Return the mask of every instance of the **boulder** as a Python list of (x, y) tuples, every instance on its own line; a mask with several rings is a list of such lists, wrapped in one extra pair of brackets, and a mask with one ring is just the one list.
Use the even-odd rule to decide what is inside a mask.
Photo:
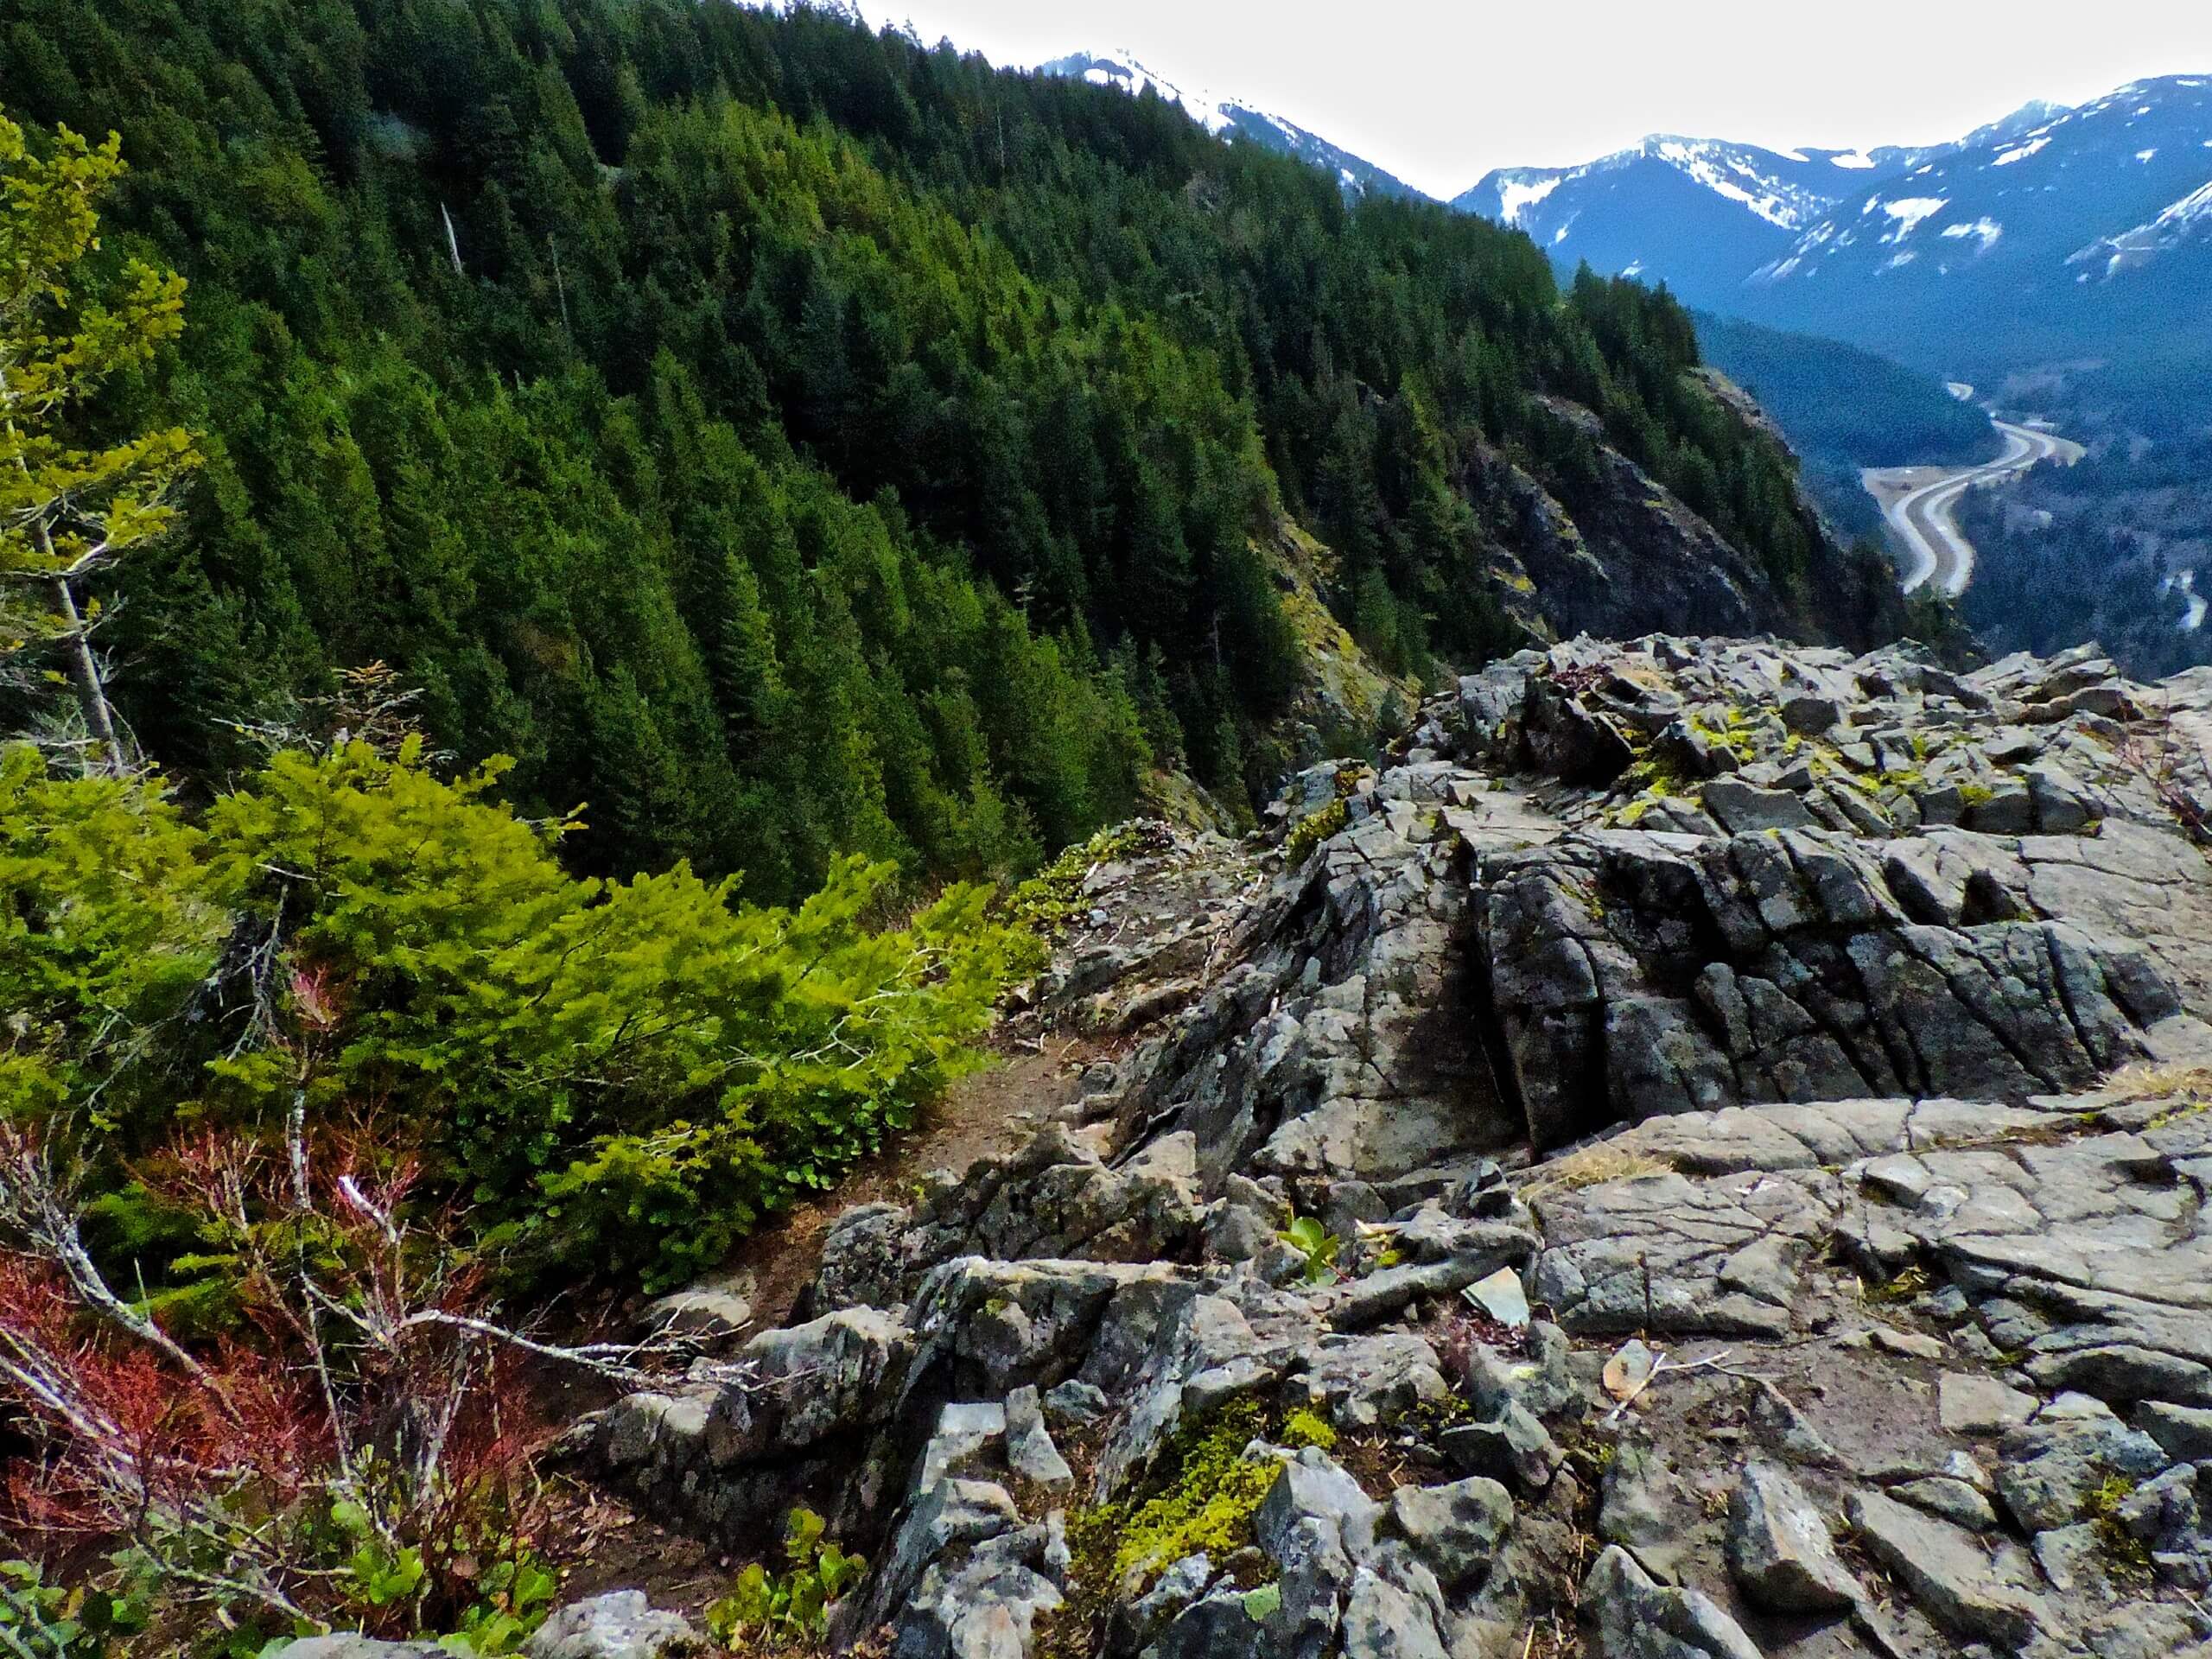
[(2050, 1613), (2033, 1590), (2034, 1576), (2021, 1560), (1992, 1556), (1975, 1535), (1872, 1491), (1854, 1493), (1848, 1510), (1854, 1531), (1867, 1551), (1912, 1597), (1937, 1624), (1970, 1641), (1987, 1641), (2010, 1651), (2021, 1648)]
[(526, 1659), (673, 1659), (701, 1649), (703, 1640), (685, 1618), (675, 1612), (652, 1609), (643, 1591), (626, 1590), (608, 1592), (557, 1609), (530, 1637), (523, 1648)]
[(1719, 1605), (1700, 1591), (1660, 1586), (1618, 1544), (1603, 1550), (1586, 1578), (1582, 1592), (1582, 1613), (1595, 1627), (1597, 1653), (1604, 1659), (1760, 1659), (1760, 1649)]
[(1387, 1525), (1391, 1535), (1404, 1541), (1446, 1591), (1457, 1590), (1479, 1580), (1486, 1572), (1498, 1543), (1513, 1523), (1514, 1508), (1508, 1489), (1491, 1479), (1474, 1477), (1437, 1486), (1403, 1485), (1392, 1493)]
[(1799, 1484), (1775, 1465), (1754, 1461), (1745, 1467), (1730, 1498), (1726, 1538), (1727, 1560), (1732, 1574), (1751, 1602), (1774, 1612), (1800, 1614), (1845, 1610), (1860, 1599), (1859, 1587), (1837, 1557), (1826, 1522)]

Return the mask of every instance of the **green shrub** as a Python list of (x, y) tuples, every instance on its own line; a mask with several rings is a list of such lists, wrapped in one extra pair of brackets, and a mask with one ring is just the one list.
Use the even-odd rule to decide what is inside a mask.
[(1295, 1217), (1278, 1236), (1300, 1252), (1305, 1258), (1305, 1278), (1308, 1284), (1318, 1284), (1336, 1275), (1335, 1262), (1343, 1247), (1343, 1240), (1329, 1231), (1317, 1217)]
[(858, 1581), (867, 1564), (862, 1557), (847, 1553), (824, 1537), (826, 1525), (821, 1516), (800, 1507), (788, 1516), (783, 1550), (790, 1567), (774, 1574), (758, 1561), (746, 1567), (731, 1593), (711, 1605), (705, 1612), (709, 1630), (716, 1641), (734, 1648), (741, 1642), (756, 1642), (770, 1649), (817, 1643), (826, 1637), (830, 1608)]
[(897, 926), (875, 921), (893, 900), (893, 866), (844, 860), (817, 893), (793, 910), (739, 905), (734, 880), (705, 882), (685, 867), (626, 880), (577, 880), (556, 854), (575, 819), (531, 823), (493, 797), (504, 762), (446, 782), (426, 770), (415, 739), (392, 756), (355, 742), (325, 755), (287, 751), (191, 823), (151, 780), (49, 779), (28, 748), (10, 752), (0, 771), (0, 988), (27, 1027), (0, 1065), (0, 1110), (49, 1116), (96, 1091), (113, 1151), (124, 1155), (162, 1141), (183, 1114), (278, 1122), (300, 1101), (312, 1121), (344, 1121), (369, 1106), (410, 1128), (439, 1184), (475, 1207), (474, 1220), (495, 1243), (524, 1243), (534, 1268), (639, 1271), (657, 1287), (710, 1265), (766, 1214), (829, 1185), (979, 1058), (970, 1044), (1034, 943), (986, 914), (987, 889), (958, 886)]
[(22, 1560), (0, 1560), (0, 1653), (35, 1659), (104, 1659), (113, 1640), (141, 1627), (143, 1612), (133, 1602), (98, 1591), (67, 1586), (50, 1581), (39, 1564)]

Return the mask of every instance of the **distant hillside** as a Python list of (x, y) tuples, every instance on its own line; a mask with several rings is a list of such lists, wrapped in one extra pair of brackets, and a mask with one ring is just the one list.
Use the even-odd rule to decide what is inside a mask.
[(1839, 527), (1853, 535), (1878, 535), (1880, 515), (1858, 479), (1864, 467), (1968, 463), (1994, 457), (2002, 447), (1986, 415), (1925, 374), (1853, 346), (1697, 312), (1695, 318), (1700, 344), (1707, 360), (1756, 397), (1800, 455), (1806, 484)]
[(1962, 464), (1994, 457), (2001, 447), (1982, 410), (1953, 395), (1932, 377), (1859, 348), (1817, 337), (1780, 331), (1700, 312), (1694, 315), (1699, 339), (1707, 360), (1755, 396), (1799, 450), (1840, 454), (1866, 467)]

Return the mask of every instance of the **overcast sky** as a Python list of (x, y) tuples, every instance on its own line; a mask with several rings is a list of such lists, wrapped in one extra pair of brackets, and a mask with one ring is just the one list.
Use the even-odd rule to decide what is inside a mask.
[(1078, 49), (1127, 49), (1165, 78), (1280, 113), (1435, 194), (1455, 194), (1494, 165), (1569, 165), (1662, 130), (1758, 143), (1842, 147), (1952, 139), (2037, 97), (2075, 104), (2145, 75), (2212, 70), (2212, 0), (1459, 0), (1459, 4), (1376, 0), (862, 0), (875, 21), (908, 16), (926, 41), (945, 35), (1005, 65), (1029, 64)]

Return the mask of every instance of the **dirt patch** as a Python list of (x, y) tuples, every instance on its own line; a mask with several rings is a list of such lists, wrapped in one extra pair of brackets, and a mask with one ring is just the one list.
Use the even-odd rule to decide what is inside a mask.
[(823, 1231), (836, 1216), (858, 1205), (911, 1201), (914, 1182), (922, 1173), (942, 1168), (962, 1173), (978, 1160), (1007, 1154), (1054, 1109), (1073, 1098), (1083, 1071), (1106, 1051), (1089, 1039), (1053, 1035), (1040, 1039), (1005, 1033), (994, 1042), (994, 1065), (958, 1080), (917, 1125), (880, 1154), (858, 1166), (834, 1190), (791, 1210), (745, 1241), (725, 1270), (752, 1272), (756, 1281), (753, 1299), (755, 1329), (767, 1330), (785, 1324), (798, 1295), (819, 1267)]

